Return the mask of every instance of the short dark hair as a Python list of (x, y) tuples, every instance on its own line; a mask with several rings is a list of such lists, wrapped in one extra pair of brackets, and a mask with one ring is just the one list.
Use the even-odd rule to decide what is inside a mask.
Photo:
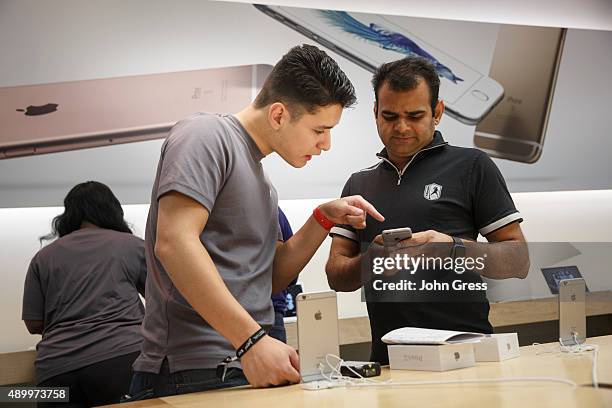
[(385, 82), (386, 82), (393, 91), (403, 91), (415, 89), (419, 83), (423, 79), (428, 86), (430, 93), (430, 102), (433, 115), (435, 113), (435, 109), (438, 99), (440, 80), (435, 68), (430, 62), (423, 58), (419, 57), (406, 57), (399, 60), (383, 64), (377, 69), (373, 76), (372, 83), (375, 95), (375, 100), (378, 105), (378, 92)]
[(303, 110), (313, 114), (319, 107), (338, 104), (345, 108), (355, 105), (356, 99), (354, 87), (346, 75), (332, 58), (315, 46), (305, 44), (294, 47), (275, 65), (254, 102), (254, 106), (259, 109), (276, 102), (284, 103), (298, 118)]
[(41, 242), (56, 237), (62, 237), (72, 232), (81, 228), (81, 224), (86, 221), (101, 228), (110, 229), (121, 232), (133, 233), (124, 219), (124, 213), (120, 203), (109, 187), (102, 183), (94, 181), (88, 181), (75, 186), (69, 191), (64, 200), (65, 211), (53, 219), (51, 233), (40, 238)]

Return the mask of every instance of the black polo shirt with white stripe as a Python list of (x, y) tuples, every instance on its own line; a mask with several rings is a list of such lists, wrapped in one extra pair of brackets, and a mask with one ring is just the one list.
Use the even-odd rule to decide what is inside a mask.
[[(433, 230), (452, 236), (475, 240), (479, 233), (484, 236), (513, 222), (522, 222), (521, 216), (515, 207), (503, 177), (495, 164), (485, 153), (477, 149), (451, 146), (443, 140), (441, 133), (436, 131), (431, 143), (416, 153), (403, 169), (396, 168), (389, 160), (385, 149), (377, 155), (381, 160), (375, 165), (352, 174), (343, 189), (342, 196), (361, 195), (378, 209), (386, 219), (383, 223), (368, 217), (366, 229), (358, 230), (346, 225), (338, 225), (331, 230), (331, 235), (347, 238), (359, 243), (361, 253), (365, 252), (373, 239), (385, 229), (409, 227), (415, 232)], [(488, 320), (489, 304), (484, 294), (475, 302), (407, 302), (403, 303), (367, 302), (372, 334), (372, 360), (388, 363), (387, 347), (379, 340), (383, 335), (394, 329), (407, 326), (491, 333), (492, 327)], [(472, 281), (481, 281), (481, 277), (473, 273)]]

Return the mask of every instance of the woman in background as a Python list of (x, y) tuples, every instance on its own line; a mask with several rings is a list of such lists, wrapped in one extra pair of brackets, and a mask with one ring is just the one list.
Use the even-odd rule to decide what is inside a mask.
[(144, 295), (146, 268), (143, 240), (133, 235), (125, 220), (120, 203), (107, 186), (93, 180), (72, 187), (64, 201), (65, 212), (52, 220), (52, 233), (40, 239), (59, 238), (40, 250), (31, 261), (25, 282), (22, 317), (30, 333), (43, 335), (37, 346), (36, 368), (37, 386), (42, 387), (69, 387), (70, 406), (93, 406), (119, 402), (120, 397), (128, 392), (131, 374), (131, 365), (138, 355), (142, 339), (140, 327), (144, 314), (144, 308), (138, 294)]

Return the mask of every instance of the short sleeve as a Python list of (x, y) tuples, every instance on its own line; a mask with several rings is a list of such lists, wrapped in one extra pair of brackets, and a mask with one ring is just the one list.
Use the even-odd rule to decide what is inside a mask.
[[(330, 231), (330, 237), (339, 236), (349, 239), (358, 243), (358, 238), (356, 230), (352, 226), (348, 225), (335, 225)], [(345, 184), (340, 197), (344, 197), (352, 195), (350, 186), (351, 184), (351, 178), (345, 183)]]
[(516, 208), (509, 192), (505, 181), (500, 171), (490, 157), (481, 151), (475, 160), (471, 175), (472, 198), (474, 219), (475, 225), (480, 234), (484, 236), (513, 222), (522, 222), (522, 217)]
[(22, 320), (44, 320), (45, 308), (45, 296), (41, 284), (37, 259), (36, 257), (31, 261), (25, 279), (22, 312)]
[(158, 181), (157, 200), (170, 191), (175, 191), (183, 194), (195, 200), (211, 212), (217, 197), (225, 181), (230, 156), (223, 126), (215, 116), (203, 116), (195, 119), (187, 119), (184, 124), (180, 122), (173, 129), (162, 150), (162, 165)]

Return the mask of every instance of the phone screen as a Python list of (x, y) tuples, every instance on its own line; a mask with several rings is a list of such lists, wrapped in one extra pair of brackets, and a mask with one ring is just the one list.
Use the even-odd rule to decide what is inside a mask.
[[(557, 267), (541, 268), (542, 273), (552, 294), (559, 294), (559, 285), (562, 280), (573, 279), (582, 279), (582, 276), (577, 266), (560, 266), (562, 267)], [(589, 291), (585, 283), (585, 288), (587, 292)]]
[[(447, 102), (454, 105), (483, 75), (445, 52), (429, 44), (418, 35), (406, 29), (401, 17), (384, 16), (361, 13), (351, 13), (325, 10), (279, 7), (269, 7), (276, 12), (298, 24), (315, 35), (323, 37), (335, 45), (335, 48), (344, 50), (370, 66), (363, 66), (371, 71), (383, 63), (394, 61), (409, 55), (418, 55), (426, 58), (435, 65), (441, 78), (440, 97)], [(301, 27), (295, 27), (299, 32)]]

